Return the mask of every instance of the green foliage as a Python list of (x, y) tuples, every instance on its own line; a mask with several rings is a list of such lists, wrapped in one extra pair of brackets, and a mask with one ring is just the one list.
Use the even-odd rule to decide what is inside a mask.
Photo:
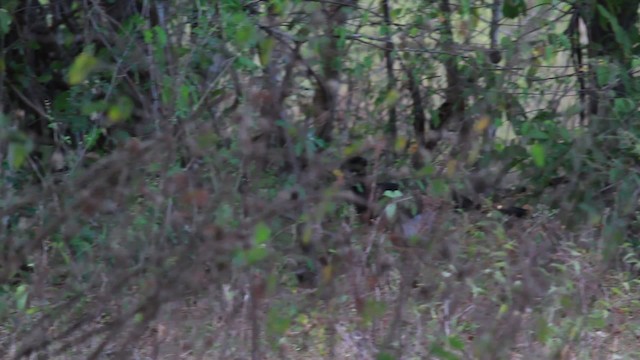
[(461, 358), (452, 352), (437, 344), (433, 344), (431, 347), (431, 355), (437, 358), (437, 359), (446, 360), (458, 360)]
[(371, 300), (367, 300), (365, 304), (362, 315), (363, 319), (366, 324), (371, 324), (374, 320), (382, 317), (387, 309), (387, 304), (383, 302)]
[(610, 24), (613, 30), (614, 35), (616, 40), (622, 47), (623, 52), (625, 57), (628, 57), (630, 54), (632, 45), (627, 33), (620, 25), (617, 18), (612, 14), (604, 7), (601, 4), (596, 5), (598, 13), (607, 20)]
[(129, 97), (122, 97), (118, 98), (116, 102), (107, 109), (107, 116), (109, 120), (113, 123), (117, 123), (128, 119), (131, 115), (133, 111), (134, 106), (133, 102)]
[(541, 168), (545, 167), (545, 149), (542, 144), (536, 143), (531, 146), (531, 147), (530, 151), (535, 165)]
[(255, 231), (254, 240), (256, 245), (261, 245), (266, 243), (271, 237), (271, 229), (265, 224), (261, 222), (256, 226)]
[(12, 169), (16, 170), (22, 167), (26, 162), (28, 157), (34, 146), (32, 141), (23, 133), (19, 131), (15, 130), (10, 130), (6, 135), (8, 142), (8, 163)]
[[(48, 266), (10, 285), (1, 284), (0, 315), (3, 324), (20, 324), (14, 339), (28, 338), (33, 313), (44, 312), (74, 339), (82, 339), (83, 319), (93, 319), (104, 309), (127, 315), (112, 328), (129, 335), (130, 325), (148, 326), (165, 302), (189, 297), (212, 300), (211, 312), (222, 309), (220, 333), (203, 335), (223, 344), (235, 356), (318, 357), (356, 338), (375, 350), (362, 356), (395, 359), (372, 339), (388, 339), (392, 350), (400, 336), (421, 352), (414, 356), (456, 360), (473, 353), (498, 359), (515, 336), (523, 336), (549, 358), (552, 350), (578, 345), (592, 331), (606, 332), (610, 308), (630, 314), (639, 304), (577, 304), (592, 294), (575, 284), (594, 284), (601, 253), (637, 269), (640, 132), (636, 107), (640, 94), (632, 71), (639, 38), (616, 4), (591, 8), (609, 43), (584, 45), (582, 65), (573, 51), (580, 40), (565, 29), (567, 2), (544, 7), (550, 16), (533, 29), (517, 19), (528, 15), (526, 0), (505, 0), (499, 9), (467, 0), (453, 1), (450, 12), (416, 1), (389, 4), (390, 24), (378, 12), (336, 2), (322, 3), (293, 0), (231, 1), (168, 2), (166, 8), (150, 7), (148, 15), (128, 6), (107, 7), (103, 16), (71, 0), (72, 12), (61, 22), (48, 2), (34, 2), (40, 17), (17, 20), (19, 1), (4, 1), (0, 13), (2, 101), (5, 113), (0, 119), (1, 207), (12, 211), (1, 219), (2, 257)], [(480, 191), (481, 211), (455, 212), (448, 208), (450, 190), (472, 185), (473, 175), (504, 166), (513, 171), (525, 193), (504, 200), (535, 207), (534, 220), (498, 217), (504, 188)], [(385, 191), (371, 223), (357, 217), (347, 200), (352, 179), (338, 168), (345, 156), (364, 155), (376, 164), (368, 181), (405, 179), (411, 191)], [(419, 207), (436, 213), (433, 228), (406, 240), (398, 235), (403, 221), (417, 214)], [(434, 150), (411, 146), (423, 124), (431, 137), (430, 125), (444, 125), (443, 138)], [(461, 119), (455, 120), (439, 107), (453, 90), (465, 103)], [(610, 294), (623, 299), (637, 298), (636, 283), (620, 279)], [(233, 335), (239, 323), (257, 326), (251, 349)], [(523, 333), (510, 334), (509, 322), (521, 315), (527, 309)], [(381, 133), (390, 123), (390, 109), (395, 109), (397, 137)], [(503, 15), (497, 37), (489, 40), (490, 19)], [(464, 144), (456, 136), (470, 124)], [(409, 283), (412, 287), (403, 298), (397, 294)], [(193, 332), (219, 331), (202, 325)], [(232, 321), (239, 312), (251, 321)], [(566, 180), (556, 187), (549, 185), (556, 177)], [(474, 315), (487, 312), (487, 320), (478, 321)], [(56, 304), (55, 310), (30, 304)], [(600, 235), (583, 236), (576, 228)], [(218, 350), (216, 342), (202, 352)], [(417, 322), (404, 318), (411, 311)]]
[(523, 0), (506, 0), (503, 4), (502, 10), (503, 14), (506, 18), (516, 18), (522, 15), (526, 15), (527, 9), (527, 3)]
[(9, 32), (10, 26), (12, 21), (12, 17), (8, 10), (4, 8), (0, 8), (0, 36), (3, 36)]
[[(295, 310), (293, 313), (286, 308), (281, 308), (275, 307), (270, 309), (267, 315), (266, 326), (267, 324), (267, 332), (269, 336), (277, 340), (284, 336), (286, 332), (291, 326), (293, 322), (293, 318), (295, 317)], [(278, 342), (274, 341), (272, 345), (273, 347), (277, 346)]]
[(26, 311), (27, 307), (27, 303), (29, 295), (27, 285), (22, 284), (24, 285), (19, 285), (15, 290), (14, 294), (16, 303), (16, 308), (20, 311)]
[(376, 360), (395, 360), (396, 358), (392, 355), (386, 352), (381, 352), (376, 355)]
[(270, 61), (272, 52), (277, 42), (271, 37), (267, 37), (259, 42), (258, 49), (261, 66), (264, 67), (268, 66)]
[(86, 52), (84, 52), (79, 55), (76, 58), (69, 70), (68, 80), (70, 85), (76, 85), (81, 83), (85, 81), (91, 72), (96, 68), (98, 64), (98, 60), (94, 56)]

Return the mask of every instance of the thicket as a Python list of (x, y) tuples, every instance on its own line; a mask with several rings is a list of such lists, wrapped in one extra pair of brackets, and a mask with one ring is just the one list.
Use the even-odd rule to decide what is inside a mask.
[(640, 334), (637, 272), (640, 133), (637, 108), (640, 90), (636, 76), (640, 39), (637, 28), (639, 0), (526, 1), (522, 0), (333, 1), (5, 0), (0, 10), (0, 358), (78, 358), (326, 358), (401, 359), (603, 358), (613, 353), (635, 357)]

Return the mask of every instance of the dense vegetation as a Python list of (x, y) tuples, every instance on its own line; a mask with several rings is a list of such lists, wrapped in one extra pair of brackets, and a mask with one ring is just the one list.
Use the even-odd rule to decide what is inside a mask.
[(0, 358), (204, 358), (301, 359), (320, 358), (397, 359), (592, 359), (638, 357), (638, 229), (640, 141), (638, 62), (640, 49), (637, 0), (430, 0), (426, 1), (180, 0), (3, 0), (0, 9)]

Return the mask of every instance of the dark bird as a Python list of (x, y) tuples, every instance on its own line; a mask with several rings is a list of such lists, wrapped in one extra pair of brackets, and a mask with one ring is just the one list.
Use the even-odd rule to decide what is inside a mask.
[(354, 156), (345, 161), (341, 167), (347, 174), (349, 187), (352, 193), (360, 200), (354, 203), (356, 213), (360, 215), (365, 213), (370, 210), (369, 200), (377, 201), (381, 199), (386, 191), (396, 191), (400, 190), (400, 184), (395, 182), (376, 182), (372, 184), (367, 178), (368, 172), (368, 161), (364, 157), (358, 156)]
[[(367, 159), (361, 156), (355, 156), (346, 160), (341, 167), (349, 178), (347, 183), (350, 189), (353, 193), (360, 201), (354, 202), (354, 207), (358, 215), (365, 214), (372, 209), (368, 201), (378, 201), (382, 198), (385, 191), (396, 191), (401, 189), (400, 183), (390, 181), (371, 183), (368, 179), (368, 163)], [(470, 196), (465, 195), (458, 191), (451, 190), (451, 199), (455, 209), (463, 211), (480, 210), (482, 207), (478, 199), (475, 200)], [(496, 210), (505, 215), (519, 218), (523, 218), (529, 215), (530, 211), (528, 208), (515, 206), (497, 206)], [(486, 191), (489, 183), (486, 179), (472, 179), (472, 188), (473, 192), (480, 194)], [(375, 217), (372, 213), (368, 215)]]

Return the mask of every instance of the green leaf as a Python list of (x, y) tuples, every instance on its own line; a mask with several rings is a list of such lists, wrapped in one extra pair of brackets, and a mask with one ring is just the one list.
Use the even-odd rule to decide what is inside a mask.
[(243, 46), (255, 40), (255, 28), (251, 22), (245, 20), (237, 29), (235, 35), (235, 40), (239, 45)]
[(53, 75), (49, 72), (47, 72), (37, 77), (37, 81), (43, 84), (47, 83), (53, 79)]
[(445, 194), (448, 188), (446, 182), (442, 179), (434, 179), (430, 184), (432, 190), (433, 190), (434, 194), (439, 196)]
[(107, 116), (112, 123), (123, 121), (129, 118), (133, 111), (134, 106), (133, 102), (130, 98), (126, 97), (120, 97), (114, 105), (110, 106), (107, 112)]
[(32, 316), (30, 315), (34, 315), (42, 311), (41, 308), (37, 307), (31, 307), (26, 310), (26, 314)]
[(259, 245), (264, 244), (270, 239), (271, 235), (271, 230), (265, 223), (261, 222), (256, 226), (254, 234), (254, 240), (255, 244)]
[(155, 29), (154, 30), (157, 41), (156, 45), (163, 47), (167, 44), (167, 34), (165, 30), (161, 27), (157, 26), (153, 28)]
[(631, 48), (631, 42), (627, 33), (620, 25), (617, 18), (612, 14), (607, 11), (606, 8), (598, 4), (597, 8), (600, 14), (607, 19), (608, 22), (610, 23), (615, 36), (616, 41), (622, 46), (623, 50), (625, 56), (629, 56)]
[(337, 27), (334, 31), (334, 35), (338, 37), (337, 45), (339, 49), (344, 49), (346, 45), (346, 38), (348, 34), (348, 30), (344, 27)]
[(394, 199), (402, 196), (402, 192), (398, 190), (390, 191), (392, 190), (388, 190), (383, 193), (383, 196)]
[(601, 329), (606, 327), (606, 320), (605, 315), (604, 315), (600, 313), (594, 313), (596, 314), (591, 314), (588, 318), (588, 324), (593, 328), (597, 329)]
[(397, 210), (397, 204), (393, 203), (388, 205), (385, 208), (385, 215), (386, 215), (388, 219), (392, 219), (395, 215)]
[(17, 170), (24, 164), (30, 153), (33, 149), (33, 144), (30, 140), (25, 138), (17, 141), (10, 141), (8, 147), (8, 159), (9, 165), (13, 170)]
[(189, 100), (191, 96), (192, 90), (190, 86), (188, 85), (183, 85), (179, 88), (178, 97), (176, 103), (177, 111), (180, 112), (187, 112), (189, 109)]
[(291, 324), (291, 319), (282, 315), (278, 310), (274, 309), (270, 309), (267, 316), (267, 334), (278, 338), (284, 335), (289, 328)]
[(12, 22), (12, 17), (6, 9), (2, 8), (0, 8), (0, 36), (4, 36), (5, 35), (9, 32), (10, 26)]
[(286, 7), (286, 1), (269, 0), (269, 11), (275, 15), (280, 15), (285, 11)]
[(392, 21), (396, 21), (398, 18), (398, 17), (402, 15), (403, 9), (401, 8), (396, 8), (391, 10), (390, 15)]
[(395, 360), (395, 357), (392, 355), (388, 353), (384, 352), (381, 352), (376, 355), (376, 360)]
[(608, 84), (610, 80), (611, 76), (611, 73), (608, 66), (597, 66), (596, 69), (596, 79), (598, 86), (604, 86)]
[(90, 115), (94, 113), (100, 113), (106, 111), (108, 107), (108, 105), (104, 100), (100, 100), (98, 101), (92, 101), (86, 102), (82, 105), (81, 112), (84, 115)]
[(134, 320), (133, 318), (134, 323), (138, 323), (136, 324), (142, 323), (143, 319), (144, 321), (144, 316), (141, 312), (137, 312), (134, 316)]
[(267, 257), (268, 253), (266, 248), (262, 247), (255, 247), (245, 252), (246, 262), (250, 265), (254, 264), (262, 260)]
[(537, 320), (536, 329), (535, 335), (536, 335), (538, 341), (543, 345), (547, 343), (547, 342), (550, 338), (552, 334), (552, 330), (547, 321), (543, 317), (539, 317)]
[(244, 56), (239, 56), (236, 60), (236, 64), (238, 68), (242, 69), (253, 70), (259, 69), (259, 66), (249, 58)]
[(367, 300), (364, 307), (363, 312), (363, 318), (366, 322), (370, 322), (376, 318), (382, 317), (387, 309), (387, 305), (384, 302), (372, 300)]
[(544, 167), (545, 163), (545, 151), (544, 146), (539, 143), (537, 143), (532, 145), (530, 149), (530, 153), (533, 159), (535, 165), (541, 168)]
[(556, 53), (556, 48), (553, 46), (549, 45), (544, 47), (545, 52), (544, 53), (544, 57), (546, 62), (548, 63), (552, 63), (554, 59), (557, 52)]
[(147, 44), (152, 44), (153, 38), (153, 33), (151, 29), (147, 29), (143, 31), (143, 41)]
[(456, 350), (463, 350), (465, 345), (463, 340), (458, 336), (450, 336), (448, 340), (451, 347)]
[(445, 349), (441, 346), (437, 344), (434, 344), (431, 348), (430, 350), (432, 355), (439, 359), (450, 360), (456, 360), (460, 359), (456, 355)]
[(396, 103), (400, 98), (400, 94), (397, 90), (393, 89), (389, 91), (388, 91), (384, 99), (383, 104), (386, 106), (392, 106), (396, 104)]
[(28, 298), (27, 285), (23, 284), (19, 286), (18, 286), (15, 292), (16, 306), (18, 310), (23, 311), (26, 309), (27, 302)]
[(82, 83), (88, 76), (98, 65), (98, 60), (93, 56), (88, 53), (84, 52), (79, 55), (75, 59), (69, 70), (68, 81), (70, 85), (76, 85)]
[(541, 130), (536, 128), (531, 128), (526, 134), (526, 136), (532, 139), (539, 140), (545, 140), (549, 139), (549, 135)]
[(527, 9), (526, 4), (524, 0), (506, 0), (503, 5), (503, 15), (507, 18), (512, 18), (510, 19), (516, 18), (520, 15), (526, 15), (526, 11)]
[(461, 14), (462, 16), (466, 16), (470, 14), (471, 10), (471, 4), (470, 0), (462, 0), (461, 3), (462, 6), (460, 8)]
[(272, 51), (275, 46), (275, 41), (272, 37), (268, 37), (259, 42), (258, 46), (258, 50), (260, 62), (263, 67), (266, 67), (269, 63), (271, 57)]
[(498, 315), (499, 317), (503, 315), (509, 311), (509, 306), (507, 304), (503, 303), (504, 304), (501, 304), (498, 311)]
[(98, 127), (93, 127), (85, 136), (84, 141), (86, 151), (87, 150), (89, 150), (93, 148), (102, 134), (104, 130)]
[(614, 99), (614, 112), (620, 115), (628, 114), (635, 110), (635, 105), (633, 101), (631, 99), (627, 98), (618, 98)]

